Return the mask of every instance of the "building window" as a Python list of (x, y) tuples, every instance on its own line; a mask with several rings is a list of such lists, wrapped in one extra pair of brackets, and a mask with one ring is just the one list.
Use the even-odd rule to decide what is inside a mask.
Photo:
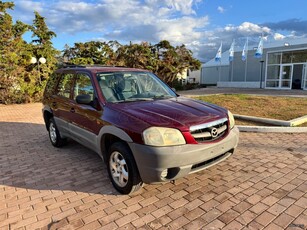
[(280, 69), (280, 65), (271, 65), (273, 66), (268, 66), (267, 71), (267, 80), (277, 80), (279, 79)]
[(306, 66), (307, 60), (307, 49), (303, 50), (298, 50), (269, 53), (268, 54), (266, 77), (266, 84), (265, 84), (267, 88), (280, 88), (289, 89), (293, 88), (292, 83), (294, 80), (302, 82), (303, 78), (302, 74), (303, 72), (303, 67)]
[(268, 56), (268, 64), (280, 64), (281, 62), (281, 53), (270, 53)]

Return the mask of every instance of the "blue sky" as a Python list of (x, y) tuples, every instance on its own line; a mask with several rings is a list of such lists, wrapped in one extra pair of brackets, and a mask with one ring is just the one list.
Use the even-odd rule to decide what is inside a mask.
[(84, 42), (94, 40), (106, 41), (117, 40), (122, 44), (145, 41), (155, 43), (163, 39), (169, 40), (174, 45), (184, 44), (193, 51), (195, 57), (203, 61), (207, 61), (214, 57), (221, 42), (223, 42), (223, 51), (228, 50), (233, 38), (236, 42), (236, 47), (241, 47), (248, 36), (250, 45), (258, 44), (259, 37), (263, 34), (267, 43), (277, 40), (286, 40), (307, 37), (307, 25), (306, 0), (280, 0), (276, 1), (268, 0), (142, 0), (69, 0), (65, 1), (55, 0), (15, 0), (15, 10), (10, 12), (14, 19), (31, 24), (34, 17), (34, 9), (45, 17), (49, 28), (58, 35), (53, 41), (54, 46), (61, 51), (66, 43), (71, 46), (76, 42)]

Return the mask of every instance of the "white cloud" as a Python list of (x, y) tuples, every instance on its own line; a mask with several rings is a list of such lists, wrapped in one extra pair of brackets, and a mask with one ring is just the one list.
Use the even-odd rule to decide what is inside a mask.
[[(145, 2), (138, 0), (112, 0), (88, 1), (79, 1), (69, 0), (64, 2), (59, 0), (51, 1), (44, 0), (38, 4), (32, 1), (31, 10), (36, 10), (45, 17), (48, 26), (58, 34), (94, 33), (102, 33), (97, 37), (130, 41), (137, 41), (144, 40), (157, 41), (164, 39), (177, 43), (188, 43), (201, 38), (201, 29), (207, 25), (209, 20), (207, 16), (197, 17), (192, 7), (201, 0), (145, 0)], [(19, 1), (16, 4), (17, 17), (20, 17), (22, 11), (30, 6), (31, 1)], [(27, 17), (34, 12), (27, 11)]]
[(140, 25), (143, 24), (147, 25), (149, 24), (153, 25), (162, 20), (171, 21), (178, 18), (180, 19), (189, 15), (192, 15), (196, 22), (200, 20), (195, 15), (193, 7), (200, 0), (145, 0), (145, 2), (138, 0), (112, 0), (88, 1), (76, 1), (72, 0), (68, 1), (61, 1), (57, 0), (51, 1), (44, 0), (38, 3), (33, 1), (16, 1), (15, 16), (18, 20), (23, 15), (29, 19), (25, 20), (29, 23), (33, 18), (33, 11), (36, 10), (45, 17), (47, 18), (48, 25), (57, 29), (57, 31), (70, 33), (82, 31), (103, 31), (107, 28), (113, 28)]
[(270, 28), (266, 27), (262, 27), (256, 24), (248, 22), (245, 22), (243, 23), (239, 26), (237, 27), (238, 31), (242, 33), (243, 34), (248, 34), (246, 35), (253, 33), (269, 33), (271, 32)]
[(179, 18), (170, 20), (163, 20), (158, 22), (156, 26), (156, 27), (158, 31), (157, 36), (160, 40), (163, 39), (170, 40), (171, 42), (180, 43), (188, 43), (197, 40), (201, 39), (202, 33), (195, 30), (195, 29), (204, 27), (208, 22), (208, 18), (206, 17), (195, 19), (196, 18), (186, 17), (181, 17), (183, 18)]
[(221, 13), (224, 13), (225, 11), (225, 10), (222, 6), (218, 6), (217, 10)]
[(195, 14), (195, 12), (192, 7), (193, 5), (193, 0), (168, 0), (166, 1), (168, 5), (169, 6), (173, 8), (177, 11), (179, 11), (183, 13), (185, 15)]
[(13, 13), (16, 17), (15, 18), (22, 21), (27, 23), (31, 23), (34, 18), (34, 16), (33, 12), (36, 11), (40, 12), (44, 12), (44, 6), (42, 2), (30, 1), (26, 1), (22, 0), (20, 1), (15, 1), (14, 5), (15, 3), (14, 11), (12, 11), (12, 15)]
[(279, 33), (275, 33), (274, 36), (274, 40), (283, 40), (286, 36), (283, 35)]
[(197, 3), (203, 1), (201, 0), (145, 0), (145, 4), (149, 5), (152, 9), (154, 7), (155, 9), (158, 5), (159, 9), (161, 6), (164, 10), (167, 9), (170, 11), (176, 11), (181, 13), (184, 15), (189, 15), (196, 14), (195, 10), (193, 8)]

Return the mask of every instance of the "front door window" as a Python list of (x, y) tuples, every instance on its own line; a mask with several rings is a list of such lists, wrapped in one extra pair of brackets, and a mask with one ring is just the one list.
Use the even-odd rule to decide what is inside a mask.
[(76, 97), (79, 95), (90, 95), (90, 96), (93, 101), (94, 97), (94, 91), (90, 78), (85, 74), (80, 73), (79, 75), (78, 73), (76, 80), (74, 88), (74, 100), (76, 100)]

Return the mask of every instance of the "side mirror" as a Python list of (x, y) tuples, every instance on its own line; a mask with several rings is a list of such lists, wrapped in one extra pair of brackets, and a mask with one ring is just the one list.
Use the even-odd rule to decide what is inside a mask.
[(86, 94), (82, 95), (78, 95), (76, 98), (76, 102), (79, 104), (84, 104), (89, 105), (92, 101), (91, 96)]

